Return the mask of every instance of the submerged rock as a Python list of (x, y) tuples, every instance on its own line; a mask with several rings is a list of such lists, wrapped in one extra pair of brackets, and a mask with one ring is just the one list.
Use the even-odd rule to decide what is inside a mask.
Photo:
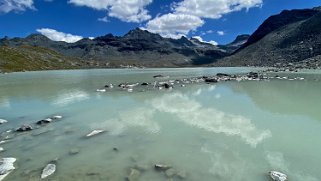
[(177, 176), (181, 179), (185, 179), (186, 177), (186, 171), (179, 171), (177, 174)]
[(106, 89), (97, 89), (96, 92), (106, 92)]
[(160, 75), (154, 75), (153, 78), (169, 78), (169, 76), (162, 75), (158, 74)]
[(8, 122), (8, 121), (4, 119), (0, 119), (0, 124), (3, 124)]
[(53, 115), (51, 119), (62, 119), (64, 117), (60, 115), (55, 115), (54, 117)]
[(155, 164), (154, 167), (155, 169), (161, 171), (165, 171), (171, 168), (171, 166), (167, 165), (159, 164)]
[(23, 125), (19, 128), (15, 130), (18, 132), (24, 132), (33, 130), (32, 126), (28, 125)]
[(287, 175), (284, 174), (280, 172), (276, 171), (270, 171), (269, 174), (272, 179), (276, 181), (286, 181), (287, 179)]
[(53, 174), (56, 170), (56, 165), (54, 164), (48, 164), (43, 170), (41, 175), (41, 179), (43, 179)]
[(171, 168), (167, 170), (166, 169), (165, 173), (167, 177), (174, 177), (172, 176), (176, 175), (176, 170), (172, 168)]
[(255, 72), (249, 72), (248, 74), (248, 78), (252, 78), (255, 79), (259, 78), (259, 74)]
[(215, 78), (210, 78), (208, 77), (203, 80), (207, 83), (216, 83), (219, 81)]
[(36, 122), (37, 125), (42, 125), (47, 124), (52, 122), (52, 119), (51, 118), (47, 118)]
[(139, 172), (141, 171), (131, 168), (130, 171), (129, 175), (127, 176), (127, 180), (130, 181), (137, 181), (139, 178), (141, 173)]
[(13, 165), (16, 160), (16, 158), (4, 158), (0, 159), (0, 181), (4, 179), (5, 177), (11, 173), (11, 171), (15, 169), (14, 165)]
[(93, 130), (93, 131), (86, 135), (86, 137), (92, 137), (93, 136), (104, 132), (104, 130)]
[(221, 73), (217, 73), (216, 76), (221, 77), (230, 77), (230, 75), (229, 74)]
[(75, 155), (79, 153), (81, 151), (77, 148), (73, 148), (69, 150), (69, 155)]
[(114, 87), (113, 84), (108, 84), (103, 87), (108, 88), (112, 89)]

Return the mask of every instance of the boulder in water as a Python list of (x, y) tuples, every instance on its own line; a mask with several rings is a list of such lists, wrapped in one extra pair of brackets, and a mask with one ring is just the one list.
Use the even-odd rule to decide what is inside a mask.
[(54, 164), (48, 164), (43, 170), (41, 175), (41, 179), (43, 179), (53, 174), (56, 170), (56, 165)]
[(283, 173), (276, 171), (270, 171), (269, 174), (272, 179), (276, 181), (286, 181), (287, 179), (287, 175)]
[(161, 171), (165, 171), (171, 168), (171, 166), (162, 164), (155, 164), (154, 167), (155, 169)]
[(52, 122), (52, 119), (50, 118), (45, 118), (47, 119), (43, 119), (36, 122), (37, 125), (42, 125), (47, 124)]
[(104, 130), (93, 130), (93, 131), (86, 135), (86, 137), (91, 137), (104, 132)]
[(8, 122), (8, 121), (4, 119), (0, 119), (0, 124), (3, 124)]
[(206, 78), (203, 80), (207, 83), (216, 83), (219, 81), (215, 78), (208, 78), (210, 77)]
[(18, 132), (24, 132), (33, 130), (32, 126), (28, 125), (23, 125), (17, 129), (15, 130)]
[(11, 171), (15, 169), (14, 165), (13, 165), (16, 160), (16, 158), (4, 158), (0, 159), (0, 181), (4, 179), (7, 175), (11, 173)]

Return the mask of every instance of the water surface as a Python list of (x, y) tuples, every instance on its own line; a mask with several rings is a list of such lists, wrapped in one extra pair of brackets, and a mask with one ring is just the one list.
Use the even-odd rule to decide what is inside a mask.
[[(138, 180), (147, 181), (164, 181), (168, 178), (165, 173), (153, 170), (153, 165), (159, 163), (171, 165), (176, 171), (186, 176), (183, 180), (191, 181), (200, 180), (239, 181), (266, 181), (270, 180), (266, 173), (271, 170), (278, 170), (287, 174), (292, 181), (314, 181), (321, 180), (320, 164), (321, 160), (321, 95), (321, 71), (309, 71), (291, 74), (279, 73), (280, 76), (302, 77), (306, 80), (286, 80), (223, 82), (214, 85), (197, 84), (180, 87), (176, 86), (173, 90), (137, 91), (130, 93), (126, 91), (113, 91), (102, 93), (94, 91), (108, 83), (118, 84), (122, 82), (154, 82), (153, 75), (160, 74), (168, 75), (173, 79), (215, 74), (219, 72), (232, 73), (246, 73), (253, 68), (194, 68), (190, 69), (94, 70), (54, 71), (16, 73), (0, 75), (0, 118), (7, 119), (9, 123), (0, 125), (1, 132), (18, 127), (23, 124), (33, 124), (38, 120), (57, 114), (65, 116), (62, 120), (34, 130), (30, 132), (16, 135), (8, 143), (1, 145), (6, 151), (0, 153), (0, 157), (17, 157), (16, 170), (8, 176), (6, 180), (40, 180), (41, 169), (49, 162), (58, 158), (57, 171), (49, 180), (111, 180), (124, 181), (131, 168), (141, 169), (141, 174)], [(107, 132), (88, 139), (83, 137), (94, 129), (103, 129)], [(78, 150), (78, 154), (70, 155), (70, 150)], [(179, 176), (174, 176), (172, 180), (180, 180)]]

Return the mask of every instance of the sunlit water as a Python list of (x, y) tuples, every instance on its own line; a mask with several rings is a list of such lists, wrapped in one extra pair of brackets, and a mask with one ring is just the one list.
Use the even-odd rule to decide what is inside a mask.
[[(239, 82), (221, 82), (214, 85), (198, 84), (176, 87), (172, 90), (136, 91), (131, 92), (117, 91), (98, 93), (94, 91), (108, 83), (155, 81), (152, 76), (158, 74), (170, 75), (172, 79), (215, 74), (219, 72), (232, 73), (248, 72), (250, 68), (198, 68), (194, 69), (156, 69), (134, 70), (89, 70), (32, 72), (0, 75), (0, 118), (10, 121), (0, 126), (1, 132), (18, 127), (23, 124), (33, 124), (38, 120), (54, 115), (63, 115), (63, 119), (27, 133), (17, 134), (8, 143), (1, 145), (6, 151), (0, 153), (0, 157), (17, 157), (16, 168), (6, 179), (15, 181), (40, 180), (41, 170), (51, 161), (58, 158), (56, 173), (47, 180), (92, 180), (107, 180), (124, 181), (132, 168), (140, 168), (141, 172), (138, 181), (164, 181), (169, 179), (165, 173), (154, 170), (153, 165), (159, 163), (170, 165), (178, 172), (186, 174), (185, 181), (209, 180), (226, 181), (270, 181), (267, 171), (276, 170), (286, 173), (291, 181), (314, 181), (321, 180), (321, 71), (303, 72), (289, 75), (305, 77), (304, 81), (294, 80), (249, 81)], [(87, 139), (83, 137), (94, 129), (103, 129), (108, 132)], [(79, 154), (71, 155), (70, 150), (78, 150)], [(179, 176), (173, 176), (172, 180), (180, 180)]]

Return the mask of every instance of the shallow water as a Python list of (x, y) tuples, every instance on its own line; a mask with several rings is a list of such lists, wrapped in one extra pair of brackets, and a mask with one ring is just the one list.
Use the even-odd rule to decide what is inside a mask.
[[(221, 82), (214, 85), (198, 84), (176, 87), (172, 90), (135, 91), (131, 93), (124, 91), (114, 91), (102, 93), (94, 91), (108, 83), (154, 81), (152, 76), (158, 74), (170, 75), (172, 79), (215, 74), (219, 72), (230, 73), (244, 73), (250, 71), (250, 68), (195, 68), (191, 69), (155, 69), (133, 70), (86, 70), (31, 72), (0, 75), (0, 118), (10, 121), (0, 126), (1, 132), (18, 127), (23, 124), (32, 124), (39, 120), (56, 114), (63, 115), (63, 119), (27, 133), (15, 135), (8, 143), (1, 145), (6, 151), (0, 153), (0, 157), (15, 157), (19, 160), (15, 163), (16, 169), (5, 180), (40, 180), (41, 170), (51, 161), (58, 158), (56, 173), (47, 180), (111, 180), (124, 181), (131, 168), (138, 168), (142, 170), (138, 180), (147, 181), (164, 181), (168, 179), (165, 173), (154, 170), (153, 165), (159, 163), (171, 165), (177, 172), (186, 173), (185, 181), (206, 180), (239, 181), (270, 181), (267, 172), (271, 170), (278, 170), (286, 173), (291, 181), (314, 181), (321, 180), (320, 164), (321, 160), (321, 95), (321, 71), (311, 71), (289, 74), (290, 77), (305, 77), (304, 81), (294, 80), (247, 81), (239, 82)], [(105, 129), (105, 133), (89, 138), (83, 137), (94, 129)], [(78, 150), (79, 154), (69, 155), (70, 150)], [(180, 180), (179, 176), (174, 176), (172, 180)], [(118, 151), (112, 150), (117, 147)]]

